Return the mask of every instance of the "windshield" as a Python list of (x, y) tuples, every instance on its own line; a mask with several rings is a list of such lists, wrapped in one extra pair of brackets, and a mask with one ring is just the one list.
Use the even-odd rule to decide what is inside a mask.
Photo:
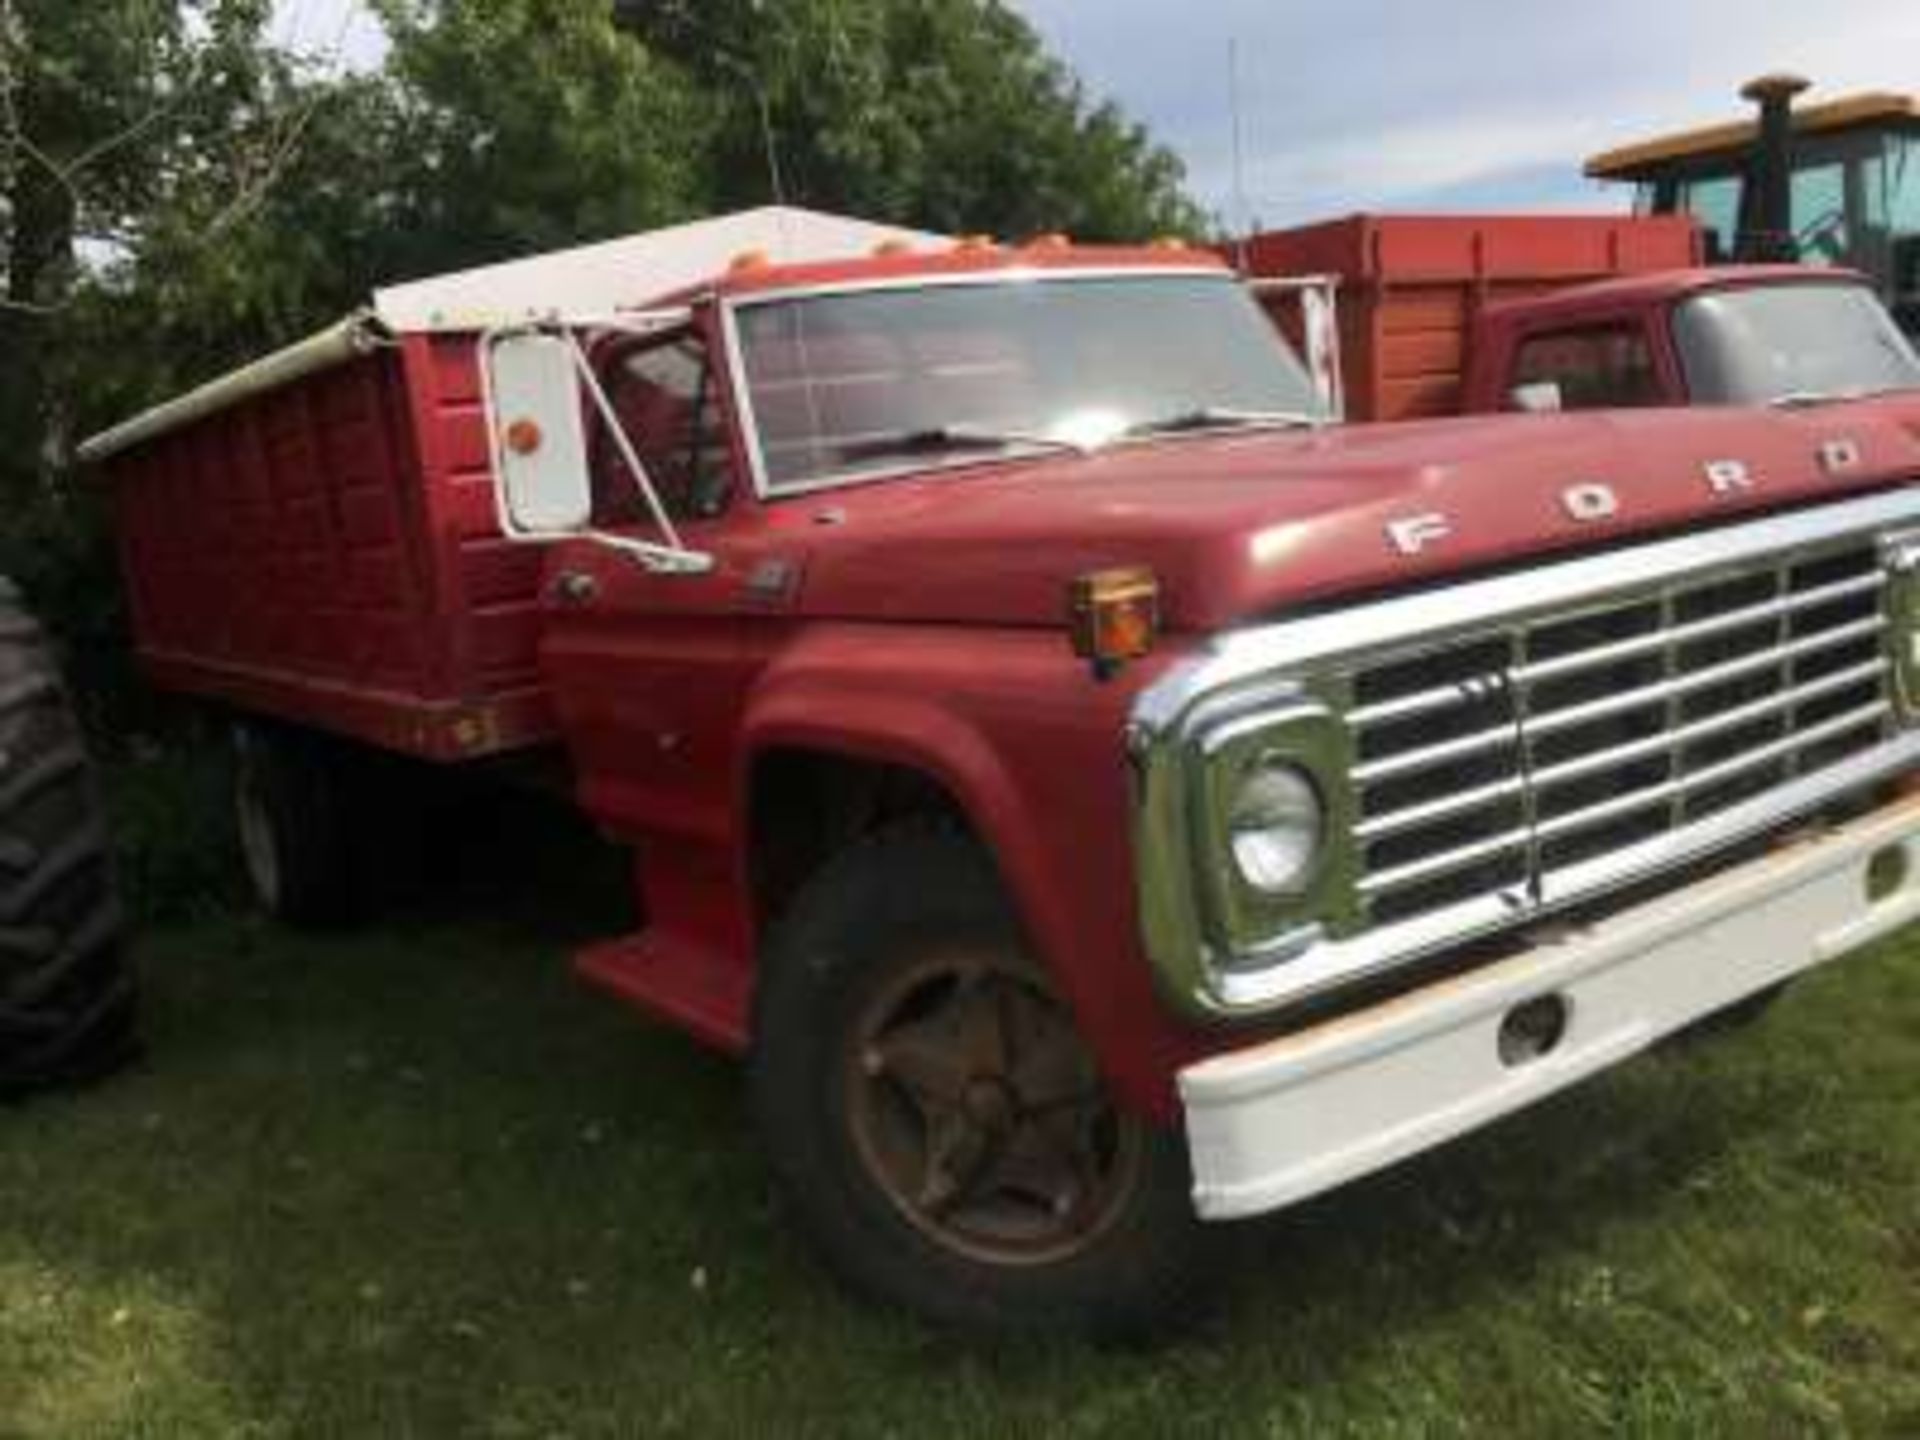
[(814, 295), (742, 304), (736, 313), (747, 391), (768, 490), (775, 493), (1052, 447), (1089, 448), (1133, 435), (1249, 424), (1313, 423), (1323, 412), (1308, 376), (1238, 281), (1228, 274), (1012, 278)]
[(1701, 404), (1809, 403), (1920, 385), (1920, 362), (1877, 298), (1865, 286), (1849, 283), (1794, 283), (1706, 292), (1681, 304), (1674, 317), (1674, 333), (1693, 402)]

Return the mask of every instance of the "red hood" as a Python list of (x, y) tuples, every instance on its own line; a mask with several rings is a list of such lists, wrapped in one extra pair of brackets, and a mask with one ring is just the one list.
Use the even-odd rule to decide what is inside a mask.
[[(807, 571), (795, 608), (810, 615), (1016, 625), (1058, 623), (1072, 576), (1106, 566), (1145, 564), (1162, 580), (1164, 623), (1171, 629), (1205, 629), (1335, 595), (1401, 586), (1535, 556), (1704, 524), (1920, 476), (1916, 419), (1878, 402), (1787, 413), (1734, 410), (1650, 411), (1577, 416), (1503, 417), (1181, 439), (1078, 457), (1050, 457), (829, 491), (771, 507), (771, 529), (789, 540), (804, 525)], [(1411, 552), (1394, 541), (1390, 526), (1435, 516), (1447, 531)], [(1744, 464), (1750, 484), (1716, 493), (1706, 467), (1733, 459)], [(1580, 500), (1604, 510), (1604, 495), (1570, 488), (1600, 486), (1612, 492), (1613, 514), (1581, 520), (1573, 513)], [(1859, 458), (1835, 470), (1822, 462), (1823, 444), (1849, 443)]]

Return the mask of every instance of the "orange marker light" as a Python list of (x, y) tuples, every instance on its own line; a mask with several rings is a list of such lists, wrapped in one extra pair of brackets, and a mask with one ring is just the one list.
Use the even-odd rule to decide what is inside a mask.
[(892, 237), (879, 242), (872, 247), (871, 255), (882, 258), (911, 254), (914, 247), (910, 241), (901, 237)]
[(1069, 590), (1069, 627), (1075, 654), (1093, 661), (1098, 668), (1109, 668), (1152, 651), (1158, 632), (1158, 582), (1152, 571), (1141, 566), (1088, 572), (1072, 581)]
[(506, 446), (512, 453), (522, 456), (533, 455), (541, 446), (545, 437), (538, 423), (530, 419), (522, 418), (513, 421), (507, 426), (504, 435)]
[(954, 242), (952, 248), (955, 253), (971, 253), (991, 251), (997, 248), (997, 242), (993, 236), (985, 234), (969, 234), (958, 237)]
[(1069, 249), (1072, 242), (1068, 236), (1059, 232), (1049, 232), (1030, 237), (1023, 248), (1041, 251), (1057, 251)]
[(737, 253), (729, 262), (729, 273), (738, 273), (766, 268), (771, 263), (767, 254), (764, 250), (753, 249)]

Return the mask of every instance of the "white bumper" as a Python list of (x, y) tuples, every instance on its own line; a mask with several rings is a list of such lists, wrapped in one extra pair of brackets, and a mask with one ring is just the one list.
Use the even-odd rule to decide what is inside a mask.
[[(1920, 798), (1910, 800), (1585, 928), (1571, 929), (1504, 961), (1294, 1035), (1197, 1063), (1179, 1074), (1195, 1182), (1195, 1208), (1205, 1218), (1224, 1219), (1269, 1211), (1312, 1196), (1488, 1123), (1630, 1056), (1697, 1018), (1876, 939), (1920, 915)], [(1537, 1058), (1509, 1066), (1500, 1057), (1501, 1024), (1516, 1005), (1555, 994), (1568, 1005), (1567, 1026), (1557, 1045)], [(1871, 857), (1893, 846), (1906, 852), (1908, 879), (1877, 901), (1868, 901), (1866, 879)]]

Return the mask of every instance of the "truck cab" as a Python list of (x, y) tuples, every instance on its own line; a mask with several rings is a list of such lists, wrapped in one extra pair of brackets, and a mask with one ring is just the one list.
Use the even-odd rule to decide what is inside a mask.
[(1920, 361), (1864, 276), (1848, 271), (1785, 266), (1736, 266), (1677, 270), (1578, 285), (1546, 295), (1489, 306), (1477, 317), (1464, 386), (1464, 407), (1480, 414), (1504, 409), (1563, 410), (1701, 405), (1808, 405), (1920, 390)]

